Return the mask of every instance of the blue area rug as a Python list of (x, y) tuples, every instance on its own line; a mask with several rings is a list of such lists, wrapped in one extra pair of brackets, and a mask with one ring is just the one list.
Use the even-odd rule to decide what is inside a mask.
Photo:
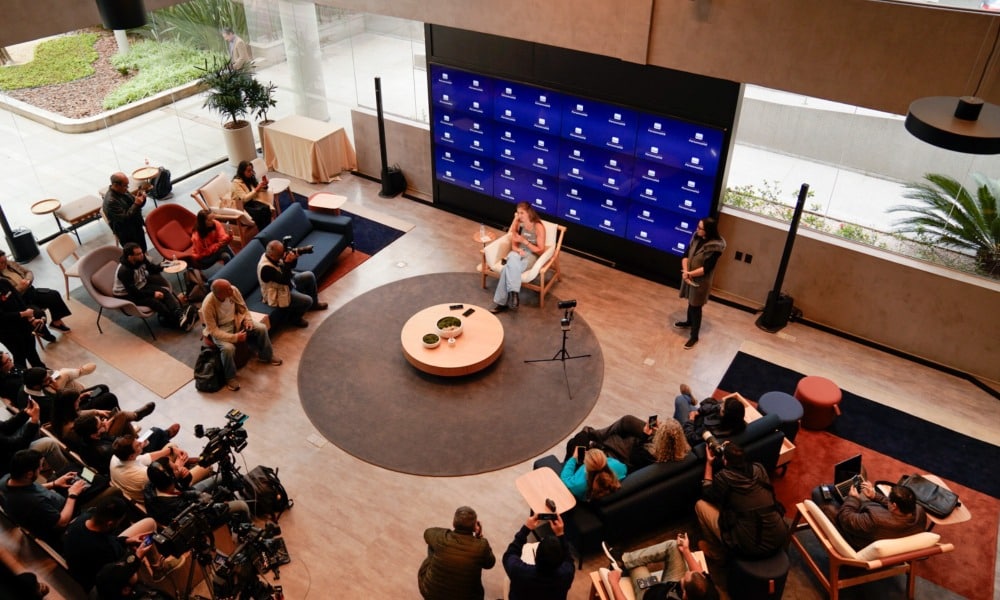
[[(342, 209), (342, 215), (351, 217), (354, 221), (355, 249), (368, 255), (374, 255), (403, 235), (405, 232), (352, 213)], [(308, 202), (306, 197), (292, 192), (296, 202), (302, 205), (303, 209), (308, 209)], [(283, 210), (291, 204), (284, 193), (279, 201)]]
[[(842, 390), (841, 414), (827, 431), (839, 437), (853, 442), (994, 497), (1000, 499), (1000, 479), (991, 475), (988, 465), (1000, 462), (1000, 447), (987, 443), (856, 395), (846, 390)], [(720, 382), (718, 388), (728, 392), (738, 392), (748, 399), (755, 401), (768, 391), (781, 391), (792, 394), (802, 374), (739, 351)]]

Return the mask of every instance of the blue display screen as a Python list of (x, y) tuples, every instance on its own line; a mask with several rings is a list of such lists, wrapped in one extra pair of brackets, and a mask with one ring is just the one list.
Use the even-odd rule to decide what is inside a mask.
[(723, 130), (575, 96), (530, 85), (432, 64), (430, 68), (432, 117), (436, 179), (508, 202), (528, 202), (538, 211), (661, 251), (683, 254), (699, 219), (711, 214), (725, 137)]

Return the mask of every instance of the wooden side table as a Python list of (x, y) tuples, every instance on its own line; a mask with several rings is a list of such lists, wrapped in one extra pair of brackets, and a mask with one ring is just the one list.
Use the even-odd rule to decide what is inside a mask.
[(334, 194), (327, 192), (318, 192), (311, 195), (308, 199), (308, 206), (310, 210), (318, 210), (331, 211), (338, 215), (341, 213), (341, 208), (347, 200), (345, 196)]

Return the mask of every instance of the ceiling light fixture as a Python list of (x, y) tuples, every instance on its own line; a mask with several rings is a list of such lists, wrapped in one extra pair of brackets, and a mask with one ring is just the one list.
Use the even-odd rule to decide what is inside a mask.
[(906, 129), (917, 138), (934, 146), (954, 151), (972, 154), (1000, 154), (1000, 106), (988, 103), (977, 97), (971, 96), (956, 97), (939, 96), (919, 99), (911, 103), (905, 122)]
[(111, 30), (124, 30), (142, 27), (146, 24), (146, 12), (144, 7), (143, 0), (97, 0), (98, 7), (104, 26)]

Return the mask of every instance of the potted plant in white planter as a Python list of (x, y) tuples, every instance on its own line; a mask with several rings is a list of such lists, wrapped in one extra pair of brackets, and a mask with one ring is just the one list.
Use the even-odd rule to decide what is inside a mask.
[(269, 119), (267, 114), (268, 110), (276, 106), (276, 100), (275, 93), (278, 87), (272, 82), (268, 82), (266, 85), (254, 79), (253, 84), (248, 91), (246, 99), (251, 112), (257, 120), (259, 138), (263, 145), (263, 138), (262, 129), (274, 121)]
[(203, 107), (218, 113), (227, 119), (223, 124), (223, 131), (230, 163), (235, 166), (242, 160), (251, 160), (257, 156), (252, 126), (245, 118), (251, 111), (248, 99), (253, 93), (252, 89), (258, 84), (251, 74), (249, 65), (238, 68), (231, 65), (228, 60), (218, 59), (210, 68), (206, 63), (205, 73), (200, 80), (204, 86), (208, 88), (207, 95)]

